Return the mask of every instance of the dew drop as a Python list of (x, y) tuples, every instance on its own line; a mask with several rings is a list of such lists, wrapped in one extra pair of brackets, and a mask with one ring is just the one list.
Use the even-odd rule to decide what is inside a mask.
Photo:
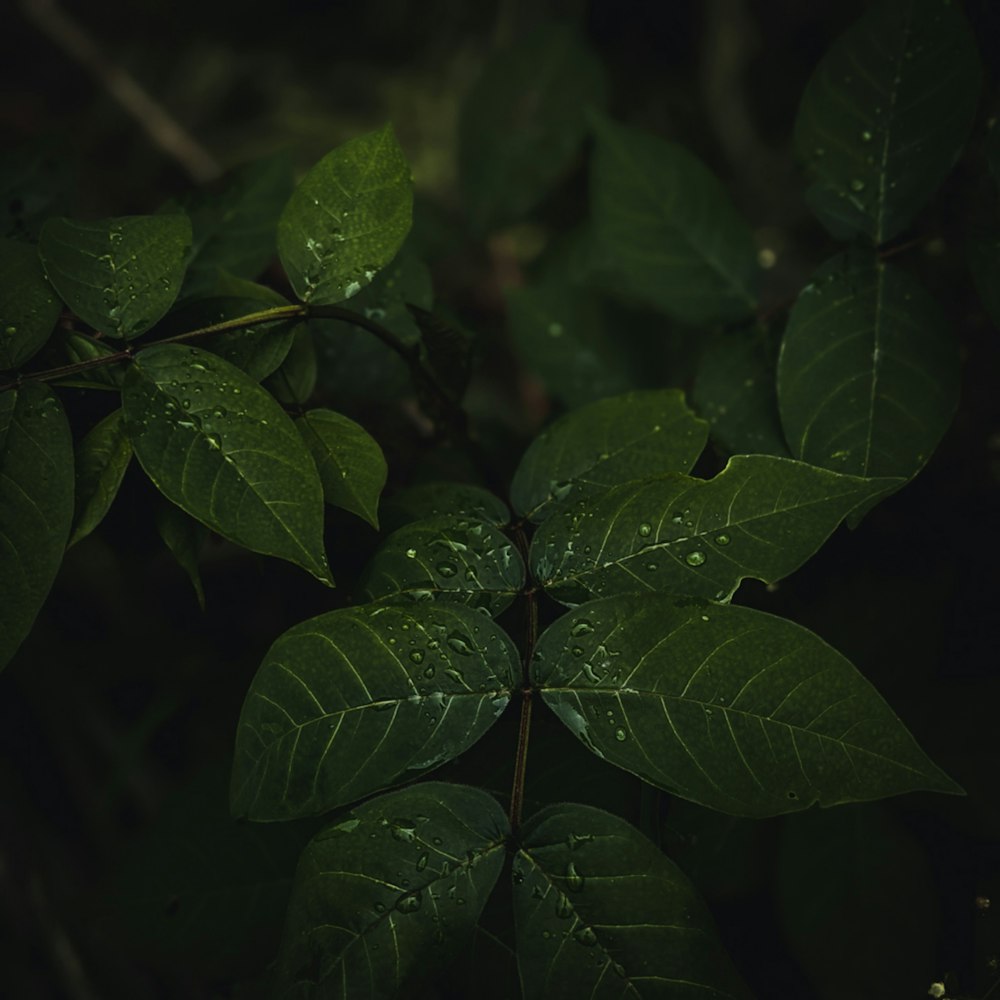
[(560, 893), (556, 903), (556, 916), (560, 919), (567, 919), (573, 915), (573, 908), (569, 899), (564, 893)]
[(652, 530), (651, 525), (647, 523), (641, 523), (638, 528), (638, 534), (642, 537), (650, 537)]
[(728, 534), (723, 533), (719, 535), (715, 538), (716, 543), (721, 546), (725, 546), (729, 544), (731, 540)]
[(424, 653), (420, 650), (414, 650), (409, 653), (409, 658), (413, 663), (418, 664), (422, 663), (424, 659)]
[(591, 622), (585, 619), (582, 619), (575, 622), (570, 631), (571, 636), (578, 637), (592, 633), (594, 628)]
[(446, 562), (442, 562), (437, 565), (437, 571), (441, 577), (449, 578), (455, 575), (457, 571), (455, 566), (453, 564)]
[(422, 902), (422, 893), (418, 890), (403, 895), (396, 901), (396, 908), (400, 913), (409, 914), (417, 911), (421, 908)]
[(447, 639), (447, 645), (455, 652), (465, 656), (473, 655), (475, 650), (471, 640), (469, 637), (459, 632), (451, 632)]
[(690, 566), (695, 567), (703, 565), (706, 560), (705, 554), (699, 550), (695, 550), (688, 553), (685, 557), (685, 562)]
[(406, 556), (411, 559), (415, 558), (417, 554), (417, 550), (413, 548), (406, 549)]
[(591, 927), (587, 926), (582, 926), (574, 933), (574, 937), (577, 942), (586, 947), (591, 947), (597, 945), (597, 936)]
[(429, 856), (427, 852), (424, 852), (416, 861), (415, 867), (418, 872), (423, 870), (427, 867)]
[(568, 887), (575, 892), (583, 891), (585, 881), (583, 876), (579, 872), (576, 867), (574, 862), (568, 862), (565, 873)]
[(872, 132), (868, 130), (864, 130), (861, 134), (861, 138), (863, 142), (870, 142), (873, 137)]
[(864, 181), (858, 178), (850, 180), (850, 187), (851, 191), (858, 193), (864, 190), (865, 186)]
[(415, 825), (411, 820), (405, 819), (398, 819), (390, 825), (390, 833), (393, 839), (406, 843), (410, 843), (414, 841), (415, 837)]
[(615, 739), (619, 742), (625, 742), (627, 738), (627, 734), (625, 730), (621, 728), (617, 728), (615, 732)]

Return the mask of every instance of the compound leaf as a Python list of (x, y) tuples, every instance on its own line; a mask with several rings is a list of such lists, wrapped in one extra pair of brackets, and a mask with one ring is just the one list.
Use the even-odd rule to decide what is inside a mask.
[(416, 776), (455, 757), (478, 740), (507, 704), (517, 676), (517, 652), (508, 636), (484, 616), (470, 609), (429, 603), (421, 608), (367, 605), (330, 612), (292, 627), (273, 644), (251, 684), (238, 725), (231, 791), (233, 814), (257, 820), (277, 820), (316, 814)]
[(333, 584), (323, 545), (323, 492), (314, 462), (291, 421), (271, 396), (247, 375), (215, 354), (175, 344), (152, 346), (139, 354), (127, 372), (122, 395), (126, 427), (141, 466), (163, 495), (212, 530), (249, 549), (292, 561), (329, 585)]
[(892, 710), (852, 664), (813, 633), (789, 621), (743, 607), (714, 605), (697, 599), (629, 593), (589, 603), (556, 622), (539, 639), (530, 673), (544, 700), (580, 740), (606, 760), (689, 800), (735, 815), (763, 817), (803, 809), (817, 802), (823, 806), (875, 799), (917, 790), (962, 794), (961, 789), (928, 759)]

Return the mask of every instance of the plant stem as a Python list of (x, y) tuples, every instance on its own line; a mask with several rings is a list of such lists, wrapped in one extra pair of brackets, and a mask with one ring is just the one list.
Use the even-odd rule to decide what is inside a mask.
[(533, 690), (526, 685), (522, 690), (522, 700), (520, 721), (517, 744), (509, 814), (509, 819), (512, 831), (516, 834), (522, 816), (528, 747), (529, 739)]

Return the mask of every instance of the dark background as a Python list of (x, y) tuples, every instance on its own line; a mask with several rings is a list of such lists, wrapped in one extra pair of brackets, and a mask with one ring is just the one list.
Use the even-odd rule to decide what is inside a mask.
[[(943, 301), (964, 349), (963, 401), (952, 428), (923, 474), (852, 532), (842, 529), (808, 565), (774, 589), (745, 584), (738, 600), (789, 617), (825, 637), (873, 681), (932, 758), (967, 789), (967, 798), (921, 795), (761, 822), (736, 820), (638, 791), (636, 783), (592, 757), (540, 717), (529, 763), (529, 804), (563, 796), (614, 808), (640, 824), (689, 874), (709, 901), (726, 945), (759, 998), (899, 998), (924, 996), (932, 980), (945, 979), (952, 994), (983, 997), (1000, 976), (1000, 827), (996, 575), (1000, 560), (1000, 413), (998, 336), (975, 297), (964, 263), (962, 235), (996, 208), (995, 189), (985, 186), (981, 144), (985, 121), (996, 112), (1000, 4), (971, 0), (965, 6), (982, 48), (988, 79), (979, 127), (962, 162), (917, 227), (905, 261)], [(265, 649), (290, 624), (344, 602), (376, 535), (358, 520), (331, 513), (327, 541), (341, 588), (327, 592), (294, 568), (211, 540), (202, 555), (207, 614), (152, 529), (150, 490), (133, 467), (107, 523), (71, 552), (33, 634), (0, 680), (0, 994), (14, 998), (251, 998), (274, 951), (295, 853), (313, 827), (309, 823), (248, 833), (225, 816), (226, 771), (241, 700)], [(611, 114), (688, 144), (721, 176), (761, 240), (781, 251), (765, 292), (765, 307), (779, 309), (835, 246), (805, 209), (789, 137), (802, 86), (832, 39), (866, 7), (861, 1), (715, 0), (703, 2), (510, 2), (249, 3), (134, 0), (86, 4), (74, 15), (98, 48), (102, 71), (120, 70), (141, 84), (223, 168), (284, 148), (302, 170), (344, 139), (392, 120), (412, 165), (422, 212), (434, 221), (431, 259), (437, 292), (482, 339), (482, 364), (466, 401), (503, 477), (553, 403), (506, 349), (501, 288), (531, 272), (521, 229), (476, 242), (463, 231), (455, 163), (455, 127), (459, 106), (490, 50), (550, 15), (578, 24), (609, 70)], [(4, 146), (49, 142), (44, 167), (70, 179), (72, 212), (84, 216), (148, 212), (192, 184), (190, 174), (109, 97), (105, 85), (21, 12), (28, 3), (5, 5), (0, 131)], [(397, 487), (415, 467), (452, 470), (453, 458), (425, 452), (406, 407), (359, 404), (358, 414), (387, 450)], [(469, 761), (440, 773), (506, 791), (513, 738), (507, 718)], [(586, 176), (583, 162), (534, 217), (529, 243), (542, 244), (585, 212)], [(653, 383), (689, 387), (699, 340), (658, 320), (664, 346)], [(108, 402), (71, 389), (63, 396), (74, 420), (89, 426)], [(258, 884), (250, 902), (238, 892), (249, 871)]]

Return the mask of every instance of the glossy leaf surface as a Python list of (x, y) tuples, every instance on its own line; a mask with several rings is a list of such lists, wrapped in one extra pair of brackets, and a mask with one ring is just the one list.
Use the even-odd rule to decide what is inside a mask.
[(0, 288), (0, 370), (18, 368), (46, 343), (58, 319), (62, 306), (45, 276), (35, 247), (5, 238), (0, 238), (0, 274), (4, 275)]
[(801, 293), (790, 315), (779, 354), (777, 382), (780, 413), (787, 440), (795, 458), (851, 475), (912, 477), (925, 464), (950, 423), (959, 399), (959, 349), (936, 302), (911, 275), (866, 253), (840, 255), (824, 264)]
[(66, 416), (57, 398), (47, 387), (32, 381), (15, 390), (0, 393), (0, 572), (0, 670), (6, 665), (30, 630), (59, 570), (72, 523), (74, 486), (72, 436)]
[(508, 636), (482, 615), (469, 609), (429, 603), (417, 609), (387, 605), (367, 605), (330, 612), (297, 625), (282, 635), (269, 650), (249, 689), (238, 727), (231, 793), (233, 814), (259, 820), (286, 819), (323, 812), (409, 778), (451, 759), (479, 739), (505, 707), (516, 680), (517, 654)]
[(724, 187), (694, 155), (681, 146), (652, 135), (599, 117), (596, 121), (596, 144), (591, 179), (591, 207), (595, 241), (601, 253), (614, 259), (619, 288), (677, 320), (693, 324), (741, 319), (751, 311), (756, 303), (757, 262), (749, 227), (733, 206)]
[(629, 594), (588, 603), (555, 623), (540, 638), (530, 672), (545, 701), (579, 739), (600, 756), (658, 786), (697, 803), (732, 814), (761, 817), (803, 809), (815, 803), (826, 806), (923, 790), (960, 794), (962, 790), (927, 758), (892, 710), (850, 662), (815, 635), (794, 623), (746, 608), (714, 605), (697, 599)]
[(956, 161), (975, 119), (982, 76), (976, 44), (958, 7), (947, 0), (884, 0), (873, 5), (829, 50), (816, 69), (805, 90), (795, 125), (795, 149), (813, 180), (805, 198), (822, 222), (839, 239), (862, 233), (878, 245), (902, 232), (935, 191)]
[(648, 589), (727, 602), (745, 577), (772, 583), (790, 574), (815, 553), (844, 517), (860, 505), (899, 485), (898, 480), (871, 480), (841, 475), (793, 460), (761, 455), (731, 457), (725, 469), (709, 481), (677, 474), (622, 484), (594, 500), (570, 505), (545, 522), (532, 541), (530, 559), (533, 575), (554, 597), (572, 604), (595, 597)]
[(452, 964), (461, 948), (471, 943), (475, 926), (502, 868), (509, 829), (505, 815), (494, 799), (480, 790), (461, 785), (424, 783), (368, 801), (316, 835), (304, 852), (297, 869), (278, 969), (276, 997), (336, 1000), (374, 1000), (410, 994), (407, 988), (434, 968)]
[(153, 346), (141, 352), (128, 370), (122, 394), (126, 427), (140, 464), (161, 493), (197, 520), (227, 538), (254, 551), (290, 560), (332, 586), (324, 549), (322, 489), (315, 466), (291, 419), (254, 380), (216, 355), (176, 344)]
[(76, 448), (76, 476), (74, 525), (67, 547), (73, 545), (92, 532), (104, 518), (116, 496), (132, 455), (132, 446), (124, 428), (121, 409), (116, 409), (91, 429)]
[(374, 555), (362, 578), (362, 591), (368, 600), (385, 598), (416, 601), (441, 600), (487, 611), (494, 616), (506, 608), (523, 587), (525, 578), (524, 564), (513, 544), (499, 529), (482, 521), (450, 515), (440, 515), (406, 524), (390, 535)]
[(666, 472), (689, 472), (707, 441), (707, 425), (688, 409), (680, 390), (650, 390), (632, 392), (591, 403), (560, 418), (534, 440), (519, 463), (511, 488), (511, 499), (516, 512), (539, 523), (554, 512), (558, 504), (599, 494), (623, 482)]
[(396, 254), (411, 225), (412, 189), (409, 167), (389, 124), (379, 130), (351, 139), (329, 153), (307, 173), (285, 207), (278, 225), (278, 252), (296, 294), (303, 300), (315, 304), (335, 304), (359, 292)]
[(550, 806), (525, 822), (513, 868), (517, 952), (525, 1000), (660, 998), (664, 1000), (731, 1000), (748, 996), (719, 942), (708, 909), (680, 869), (626, 821), (601, 810), (575, 803)]
[(183, 214), (164, 214), (156, 216), (128, 216), (85, 223), (66, 219), (51, 219), (42, 228), (38, 249), (48, 278), (62, 299), (78, 316), (97, 330), (111, 337), (131, 339), (151, 328), (169, 309), (180, 291), (192, 238), (190, 220)]

